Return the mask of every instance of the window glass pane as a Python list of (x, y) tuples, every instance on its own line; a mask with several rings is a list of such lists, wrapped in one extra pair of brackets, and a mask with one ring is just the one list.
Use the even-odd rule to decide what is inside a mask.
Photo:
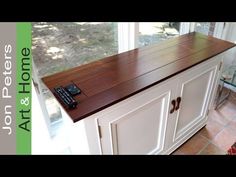
[[(54, 23), (50, 22), (38, 22), (36, 23), (32, 23), (32, 45), (33, 59), (36, 66), (37, 72), (37, 76), (40, 78), (75, 67), (81, 65), (86, 64), (99, 59), (119, 53), (118, 52), (118, 44), (117, 23), (103, 22), (88, 22), (90, 23), (82, 22), (65, 22)], [(56, 121), (61, 118), (60, 110), (58, 104), (55, 100), (51, 93), (40, 83), (42, 90), (43, 95), (47, 109), (51, 122)]]
[(139, 23), (139, 47), (146, 46), (152, 44), (174, 37), (179, 36), (180, 26), (180, 22), (141, 22), (143, 23)]
[(118, 53), (117, 30), (117, 23), (106, 23), (102, 22), (92, 23), (93, 22), (87, 23), (66, 23), (33, 23), (33, 55), (35, 64), (38, 70), (39, 77), (42, 77), (68, 69), (77, 66), (84, 64)]
[(212, 36), (214, 32), (215, 26), (215, 22), (196, 22), (195, 27), (195, 31), (198, 32), (202, 33), (206, 35), (210, 35)]

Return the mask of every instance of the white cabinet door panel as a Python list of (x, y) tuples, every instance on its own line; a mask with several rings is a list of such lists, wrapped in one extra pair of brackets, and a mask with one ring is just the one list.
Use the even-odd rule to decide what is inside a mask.
[(205, 118), (205, 114), (207, 110), (206, 107), (210, 93), (214, 75), (215, 67), (214, 67), (203, 73), (198, 74), (197, 76), (189, 80), (185, 81), (182, 85), (180, 97), (181, 97), (181, 105), (179, 111), (177, 115), (177, 120), (176, 137), (178, 137), (184, 132), (197, 122)]
[(111, 123), (112, 138), (114, 153), (117, 154), (143, 154), (150, 153), (154, 151), (159, 151), (163, 149), (163, 138), (164, 132), (163, 128), (165, 127), (165, 122), (162, 118), (168, 116), (164, 114), (166, 114), (167, 110), (167, 106), (169, 94), (167, 93), (162, 96), (154, 100), (138, 109), (133, 111), (128, 114), (121, 117), (118, 121)]
[(164, 148), (164, 140), (166, 128), (167, 121), (169, 114), (170, 100), (171, 100), (173, 91), (171, 89), (175, 87), (171, 81), (170, 83), (158, 86), (159, 87), (155, 86), (143, 92), (132, 97), (127, 101), (119, 104), (121, 105), (116, 105), (116, 109), (110, 111), (105, 115), (98, 119), (98, 123), (101, 128), (101, 142), (103, 154), (153, 154), (160, 153)]

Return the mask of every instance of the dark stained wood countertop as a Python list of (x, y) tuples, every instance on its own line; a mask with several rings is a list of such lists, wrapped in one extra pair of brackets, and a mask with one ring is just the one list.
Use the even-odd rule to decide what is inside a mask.
[(42, 80), (55, 96), (54, 88), (58, 86), (65, 86), (72, 83), (76, 84), (81, 89), (82, 93), (74, 98), (79, 102), (79, 103), (76, 109), (70, 110), (58, 100), (74, 122), (78, 121), (110, 106), (139, 92), (163, 81), (179, 73), (204, 61), (235, 46), (235, 44), (230, 42), (203, 35), (199, 33), (193, 32), (155, 44), (147, 47), (139, 48), (105, 58), (91, 63), (73, 68), (72, 69), (42, 78)]

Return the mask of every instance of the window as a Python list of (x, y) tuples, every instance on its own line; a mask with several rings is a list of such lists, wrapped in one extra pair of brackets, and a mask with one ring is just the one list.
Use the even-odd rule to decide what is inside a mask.
[(108, 56), (113, 55), (118, 53), (118, 44), (117, 23), (99, 22), (94, 23), (92, 22), (88, 23), (84, 22), (74, 23), (70, 22), (66, 23), (62, 22), (58, 23), (44, 22), (32, 23), (32, 44), (33, 60), (35, 67), (35, 74), (38, 78), (39, 86), (40, 91), (43, 98), (46, 109), (47, 115), (46, 116), (50, 118), (50, 123), (53, 124), (61, 119), (61, 114), (60, 109), (58, 104), (55, 100), (53, 96), (48, 90), (42, 83), (40, 78), (62, 71), (100, 59)]
[(213, 36), (215, 27), (215, 24), (217, 23), (213, 22), (195, 22), (195, 31), (198, 32), (202, 33), (206, 35), (210, 35)]
[(139, 35), (138, 46), (140, 47), (149, 45), (161, 41), (174, 37), (178, 36), (180, 33), (180, 22), (151, 22), (153, 23), (147, 22), (141, 22), (143, 23), (139, 23)]
[(35, 64), (38, 70), (39, 77), (42, 77), (65, 70), (73, 67), (91, 62), (98, 59), (118, 53), (117, 30), (117, 23), (33, 23), (33, 55)]

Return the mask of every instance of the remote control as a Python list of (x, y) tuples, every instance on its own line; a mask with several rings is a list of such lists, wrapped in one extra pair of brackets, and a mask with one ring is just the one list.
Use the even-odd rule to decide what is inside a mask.
[(76, 108), (77, 104), (78, 104), (76, 100), (62, 87), (61, 86), (59, 87), (54, 88), (55, 91), (58, 96), (61, 100), (67, 107), (71, 109)]

